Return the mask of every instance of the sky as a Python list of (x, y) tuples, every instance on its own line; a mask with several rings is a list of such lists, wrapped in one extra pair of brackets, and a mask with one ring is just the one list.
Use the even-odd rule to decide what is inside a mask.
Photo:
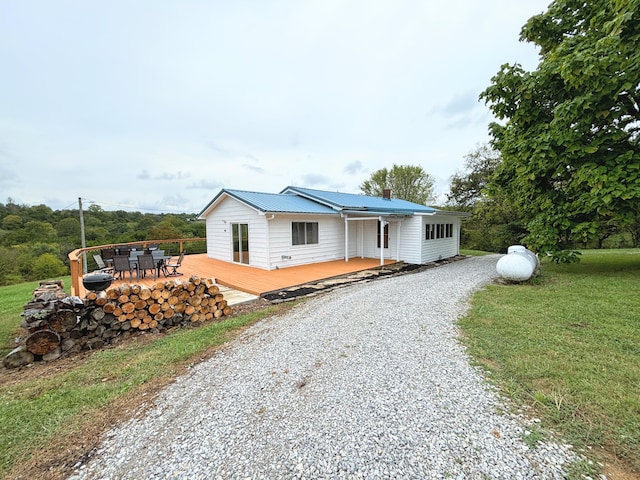
[(451, 175), (464, 170), (464, 156), (489, 140), (488, 125), (494, 120), (488, 107), (478, 98), (504, 63), (519, 63), (529, 71), (539, 64), (536, 46), (518, 41), (521, 28), (530, 17), (545, 12), (550, 0), (209, 0), (1, 0), (0, 5), (0, 203), (45, 204), (55, 210), (95, 204), (106, 210), (199, 213), (222, 188), (278, 193), (289, 185), (355, 194), (375, 170), (400, 165), (418, 165), (435, 178), (437, 202), (443, 204)]

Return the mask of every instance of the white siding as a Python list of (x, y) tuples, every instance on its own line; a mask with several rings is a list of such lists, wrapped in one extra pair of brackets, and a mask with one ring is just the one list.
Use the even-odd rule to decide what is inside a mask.
[[(327, 215), (280, 215), (269, 221), (270, 259), (270, 269), (334, 260), (344, 258), (344, 222), (339, 216)], [(292, 222), (318, 222), (318, 244), (292, 245)], [(350, 231), (350, 240), (352, 235)]]
[[(421, 263), (426, 263), (455, 256), (459, 253), (459, 240), (460, 218), (453, 216), (440, 216), (436, 214), (432, 216), (424, 217), (421, 234), (422, 238)], [(453, 236), (449, 238), (432, 239), (426, 240), (425, 237), (427, 224), (453, 224)]]
[(206, 221), (207, 253), (209, 257), (229, 262), (233, 261), (232, 236), (231, 224), (236, 223), (248, 224), (249, 238), (249, 265), (256, 267), (266, 269), (268, 265), (267, 256), (267, 221), (264, 215), (232, 198), (227, 197), (207, 216)]
[(401, 226), (401, 248), (399, 260), (409, 263), (418, 264), (424, 263), (422, 260), (423, 217), (419, 216), (413, 216), (402, 221)]

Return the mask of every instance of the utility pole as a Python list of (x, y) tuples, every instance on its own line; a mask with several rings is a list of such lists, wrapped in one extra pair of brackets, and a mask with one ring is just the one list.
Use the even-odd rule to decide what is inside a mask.
[[(79, 204), (79, 213), (81, 233), (81, 245), (83, 249), (86, 248), (85, 232), (82, 203), (82, 200), (79, 196), (78, 200)], [(83, 274), (87, 275), (87, 264), (86, 253), (84, 250), (82, 254), (83, 258)]]

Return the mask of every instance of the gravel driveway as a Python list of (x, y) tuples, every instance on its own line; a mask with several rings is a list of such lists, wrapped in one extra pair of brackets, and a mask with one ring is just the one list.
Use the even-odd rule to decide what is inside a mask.
[(374, 479), (383, 478), (414, 479), (459, 478), (469, 479), (564, 478), (563, 467), (576, 458), (569, 446), (543, 442), (531, 450), (520, 440), (526, 427), (518, 417), (503, 413), (500, 400), (469, 361), (456, 336), (455, 320), (466, 311), (469, 296), (495, 277), (496, 255), (470, 258), (428, 270), (349, 286), (307, 301), (284, 316), (260, 322), (208, 361), (198, 365), (163, 391), (153, 408), (143, 417), (134, 419), (109, 432), (100, 448), (85, 465), (79, 466), (73, 479), (140, 479), (144, 478), (221, 479), (335, 478)]

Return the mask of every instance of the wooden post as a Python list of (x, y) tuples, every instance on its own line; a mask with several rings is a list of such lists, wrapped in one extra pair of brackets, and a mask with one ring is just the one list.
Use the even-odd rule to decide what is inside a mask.
[(87, 273), (86, 248), (85, 234), (85, 230), (83, 214), (82, 200), (80, 196), (78, 199), (79, 205), (79, 213), (81, 232), (81, 246), (83, 250), (82, 254), (83, 262), (82, 267), (83, 275)]
[(80, 251), (76, 250), (68, 254), (70, 268), (71, 278), (71, 290), (70, 292), (72, 296), (78, 296), (80, 293), (80, 280), (82, 277), (82, 267), (81, 262), (79, 258), (79, 252)]

